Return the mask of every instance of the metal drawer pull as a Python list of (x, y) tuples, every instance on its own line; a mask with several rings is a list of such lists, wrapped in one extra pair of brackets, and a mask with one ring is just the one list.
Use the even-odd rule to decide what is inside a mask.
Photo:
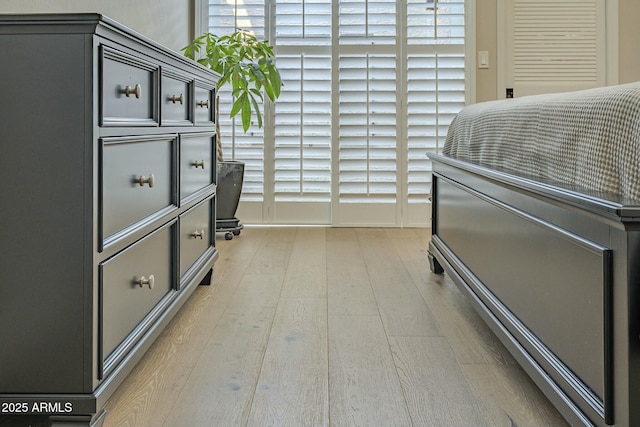
[(124, 91), (123, 91), (127, 97), (128, 97), (133, 94), (134, 94), (136, 98), (140, 98), (141, 96), (141, 86), (140, 84), (136, 84), (133, 88), (129, 85), (125, 86)]
[(142, 276), (137, 280), (134, 282), (140, 286), (141, 287), (147, 286), (150, 288), (148, 289), (153, 289), (155, 284), (155, 280), (154, 275), (149, 275), (148, 279), (144, 276)]
[(141, 186), (143, 186), (147, 183), (150, 188), (154, 186), (154, 175), (152, 174), (151, 173), (147, 179), (145, 176), (140, 176), (138, 180), (136, 182)]
[(203, 100), (198, 102), (198, 105), (203, 108), (209, 108), (209, 100)]
[(195, 231), (190, 235), (193, 237), (197, 239), (198, 238), (203, 239), (205, 232), (203, 228), (201, 231)]
[(202, 167), (200, 168), (205, 169), (205, 160), (201, 160), (203, 161), (194, 161), (192, 164), (195, 168)]
[(184, 101), (184, 99), (183, 94), (180, 94), (179, 97), (175, 95), (172, 95), (169, 99), (171, 102), (175, 104), (177, 101), (182, 105)]

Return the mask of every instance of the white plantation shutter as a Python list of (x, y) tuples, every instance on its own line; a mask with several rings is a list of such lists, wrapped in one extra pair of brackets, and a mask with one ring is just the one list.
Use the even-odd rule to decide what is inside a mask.
[(342, 54), (340, 59), (339, 144), (339, 157), (340, 201), (350, 203), (366, 202), (395, 203), (397, 175), (396, 148), (397, 144), (396, 131), (396, 59), (394, 54), (354, 54)]
[[(220, 103), (219, 113), (220, 137), (223, 149), (223, 160), (237, 160), (245, 163), (245, 171), (242, 194), (242, 201), (260, 202), (264, 201), (264, 130), (252, 125), (248, 133), (244, 133), (239, 115), (230, 120), (229, 115), (232, 104), (232, 97), (231, 90), (227, 87), (219, 91)], [(254, 118), (251, 124), (255, 124)], [(265, 107), (261, 106), (263, 112)]]
[(441, 131), (438, 125), (438, 107), (437, 103), (438, 93), (436, 83), (436, 54), (412, 54), (408, 55), (407, 70), (407, 152), (408, 159), (407, 168), (407, 194), (409, 203), (426, 203), (432, 181), (431, 164), (425, 153), (430, 152), (439, 153), (442, 146), (441, 139)]
[[(431, 164), (426, 155), (427, 151), (439, 152), (442, 148), (449, 123), (465, 102), (465, 0), (401, 0), (275, 0), (271, 1), (209, 0), (212, 5), (209, 19), (212, 32), (221, 27), (231, 29), (241, 21), (256, 23), (258, 38), (271, 37), (276, 49), (277, 61), (284, 83), (281, 96), (273, 106), (266, 105), (272, 129), (266, 134), (254, 127), (250, 135), (243, 135), (240, 124), (229, 124), (229, 131), (221, 116), (222, 133), (231, 132), (234, 143), (227, 149), (233, 158), (248, 163), (241, 206), (259, 201), (261, 217), (249, 217), (250, 222), (335, 224), (340, 225), (430, 225)], [(221, 106), (221, 114), (229, 112), (229, 106)]]
[(432, 44), (455, 45), (464, 45), (465, 39), (465, 7), (464, 0), (442, 0), (427, 2), (423, 0), (408, 0), (407, 9), (407, 41), (409, 45), (428, 45)]
[(449, 125), (454, 117), (466, 103), (464, 26), (465, 10), (464, 0), (439, 1), (426, 8), (424, 1), (409, 0), (407, 20), (407, 197), (408, 224), (416, 222), (423, 216), (422, 207), (427, 206), (432, 181), (431, 164), (424, 152), (441, 152)]
[[(239, 115), (230, 120), (229, 115), (233, 101), (230, 87), (227, 86), (218, 92), (220, 99), (219, 118), (220, 134), (223, 150), (223, 156), (225, 160), (238, 160), (245, 163), (245, 171), (241, 201), (262, 203), (264, 199), (264, 130), (252, 125), (248, 133), (244, 133)], [(247, 0), (235, 2), (219, 2), (215, 0), (209, 1), (208, 31), (218, 35), (230, 34), (237, 28), (252, 30), (258, 39), (265, 39), (265, 0)], [(264, 105), (260, 108), (264, 113)]]
[(398, 75), (396, 42), (398, 37), (397, 26), (396, 2), (385, 0), (339, 0), (338, 35), (338, 79), (339, 83), (338, 108), (338, 191), (337, 204), (334, 208), (334, 221), (341, 225), (396, 225), (398, 217), (397, 197), (398, 191), (398, 135), (397, 124), (398, 96), (397, 83)]
[(247, 0), (229, 1), (209, 0), (208, 26), (209, 32), (219, 35), (229, 34), (237, 28), (252, 30), (258, 39), (265, 39), (265, 0)]
[(434, 54), (409, 55), (408, 61), (407, 134), (408, 164), (408, 184), (407, 197), (409, 203), (427, 203), (431, 188), (431, 161), (425, 156), (425, 152), (440, 153), (443, 148), (449, 125), (455, 116), (465, 104), (465, 87), (464, 54)]
[(282, 223), (330, 223), (331, 183), (331, 53), (332, 6), (331, 0), (276, 0), (275, 23), (277, 62), (284, 85), (279, 99), (275, 104), (274, 185), (272, 221)]
[(276, 38), (279, 46), (291, 46), (314, 45), (331, 47), (331, 42), (332, 20), (331, 15), (332, 11), (331, 4), (331, 0), (277, 0), (276, 5)]
[(354, 44), (358, 45), (367, 44), (395, 44), (396, 36), (396, 2), (387, 0), (339, 0), (339, 23), (338, 32), (341, 45), (347, 45)]
[(286, 201), (330, 202), (331, 186), (331, 55), (322, 55), (318, 56), (299, 54), (297, 55), (282, 55), (278, 57), (278, 66), (285, 85), (276, 105), (275, 162), (275, 202)]

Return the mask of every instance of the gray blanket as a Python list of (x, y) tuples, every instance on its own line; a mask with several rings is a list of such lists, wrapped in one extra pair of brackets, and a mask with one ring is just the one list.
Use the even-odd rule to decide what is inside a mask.
[(459, 158), (491, 167), (548, 179), (561, 183), (599, 192), (611, 193), (640, 200), (640, 82), (629, 84), (565, 93), (540, 95), (481, 103), (465, 107), (456, 117), (450, 126), (443, 152)]

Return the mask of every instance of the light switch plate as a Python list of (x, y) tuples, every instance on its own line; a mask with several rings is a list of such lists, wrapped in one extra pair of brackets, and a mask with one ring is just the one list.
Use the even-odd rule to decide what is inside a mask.
[(489, 67), (489, 55), (488, 51), (479, 51), (478, 54), (478, 68), (481, 69), (488, 69)]

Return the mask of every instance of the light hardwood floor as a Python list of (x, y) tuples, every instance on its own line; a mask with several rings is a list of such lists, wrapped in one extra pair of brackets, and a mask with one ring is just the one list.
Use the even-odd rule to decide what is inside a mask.
[(218, 236), (217, 244), (220, 254), (211, 286), (200, 286), (107, 404), (105, 427), (319, 426), (540, 427), (561, 427), (567, 424), (517, 364), (449, 279), (429, 273), (426, 251), (429, 229), (364, 229), (308, 227), (246, 228), (239, 237), (227, 242)]

